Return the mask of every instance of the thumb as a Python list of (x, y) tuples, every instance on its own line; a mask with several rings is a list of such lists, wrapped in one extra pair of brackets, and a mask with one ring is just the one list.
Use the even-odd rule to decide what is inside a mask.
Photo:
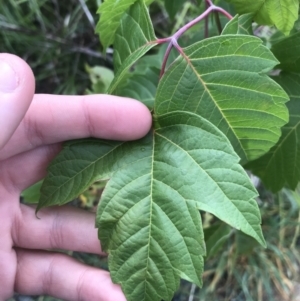
[(0, 53), (0, 150), (10, 138), (20, 123), (29, 107), (33, 97), (35, 88), (35, 80), (31, 69), (22, 59), (14, 55), (4, 53)]

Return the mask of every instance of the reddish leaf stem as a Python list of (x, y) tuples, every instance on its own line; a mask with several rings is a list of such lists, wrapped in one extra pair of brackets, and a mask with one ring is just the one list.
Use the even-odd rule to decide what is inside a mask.
[(181, 56), (186, 57), (186, 56), (183, 50), (178, 43), (178, 41), (176, 40), (174, 40), (173, 45), (181, 55)]
[(173, 46), (173, 42), (171, 41), (168, 46), (165, 53), (163, 60), (160, 74), (160, 78), (162, 77), (165, 71), (165, 70), (169, 56)]
[(178, 40), (181, 36), (183, 34), (189, 29), (200, 22), (202, 20), (208, 16), (213, 10), (214, 12), (214, 6), (211, 6), (199, 16), (185, 25), (176, 32), (176, 33), (172, 36)]
[(220, 7), (216, 6), (214, 6), (214, 11), (219, 12), (229, 19), (230, 20), (233, 18), (227, 11)]
[[(176, 32), (170, 37), (161, 39), (157, 39), (157, 44), (169, 43), (169, 44), (166, 51), (164, 56), (161, 70), (160, 77), (162, 77), (165, 71), (165, 70), (170, 53), (173, 47), (174, 47), (178, 50), (181, 55), (184, 55), (182, 48), (180, 47), (178, 43), (178, 39), (189, 29), (200, 22), (200, 21), (204, 19), (208, 20), (207, 19), (210, 14), (210, 13), (215, 12), (216, 14), (220, 13), (224, 15), (229, 19), (230, 19), (231, 21), (232, 17), (227, 11), (220, 7), (216, 6), (212, 3), (212, 0), (206, 0), (207, 9), (199, 16), (185, 25)], [(208, 34), (208, 23), (206, 23), (207, 29), (205, 26), (205, 30), (207, 30), (207, 34)]]

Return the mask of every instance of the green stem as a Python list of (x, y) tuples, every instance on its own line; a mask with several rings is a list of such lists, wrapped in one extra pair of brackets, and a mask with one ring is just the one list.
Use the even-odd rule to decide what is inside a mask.
[(222, 25), (220, 19), (219, 13), (217, 12), (213, 13), (215, 14), (215, 18), (216, 24), (220, 35), (222, 32)]

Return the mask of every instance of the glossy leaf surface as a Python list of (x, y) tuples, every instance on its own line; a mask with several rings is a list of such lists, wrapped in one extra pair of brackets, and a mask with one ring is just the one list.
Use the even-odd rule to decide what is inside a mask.
[(292, 189), (296, 188), (300, 180), (300, 75), (295, 73), (288, 73), (282, 72), (279, 77), (273, 77), (287, 92), (291, 99), (287, 104), (290, 114), (290, 118), (289, 123), (284, 126), (282, 130), (282, 135), (278, 143), (264, 156), (252, 162), (245, 167), (249, 168), (262, 179), (265, 185), (273, 191), (276, 192), (285, 186), (287, 186)]

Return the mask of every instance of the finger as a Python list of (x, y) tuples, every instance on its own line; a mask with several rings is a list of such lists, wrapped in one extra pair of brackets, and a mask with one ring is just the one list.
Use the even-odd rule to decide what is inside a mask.
[(74, 301), (78, 300), (82, 301), (86, 300), (113, 301), (126, 301), (120, 287), (112, 283), (108, 272), (89, 267), (84, 265), (65, 255), (39, 251), (33, 252), (17, 249), (18, 263), (15, 286), (15, 291), (22, 294), (31, 295), (41, 295), (46, 294), (61, 299)]
[(23, 60), (16, 56), (2, 53), (0, 56), (0, 130), (0, 149), (2, 148), (16, 129), (23, 118), (30, 104), (33, 97), (35, 86), (35, 82), (33, 74), (30, 68)]
[(61, 149), (61, 147), (58, 143), (53, 145), (43, 146), (30, 151), (25, 152), (5, 160), (1, 162), (0, 167), (0, 185), (2, 189), (14, 195), (19, 195), (19, 193), (28, 187), (45, 177), (46, 173), (46, 169), (50, 162), (58, 153)]
[(14, 246), (30, 249), (60, 249), (99, 254), (103, 254), (101, 250), (100, 243), (98, 239), (97, 229), (95, 227), (95, 214), (69, 206), (59, 207), (54, 207), (40, 210), (38, 215), (39, 219), (35, 216), (35, 208), (23, 205), (21, 205), (21, 211), (16, 217), (13, 224), (12, 231)]
[(13, 242), (11, 236), (11, 220), (13, 216), (15, 207), (14, 203), (10, 202), (13, 197), (9, 194), (7, 194), (3, 191), (1, 191), (0, 206), (0, 219), (1, 223), (0, 232), (0, 300), (8, 300), (11, 296), (13, 291), (14, 285), (14, 280), (16, 272), (16, 255), (12, 247)]
[[(95, 227), (95, 217), (94, 215), (75, 208), (67, 207), (60, 207), (44, 209), (39, 212), (39, 219), (36, 219), (34, 208), (21, 205), (21, 211), (15, 216), (12, 231), (15, 246), (26, 248), (46, 249), (53, 248), (81, 251), (100, 254), (101, 250)], [(0, 175), (2, 174), (3, 178), (0, 177), (0, 181), (11, 194), (19, 193), (23, 189), (44, 177), (46, 172), (46, 167), (50, 161), (61, 148), (57, 145), (41, 147), (6, 160), (0, 166)], [(1, 172), (2, 167), (6, 172)]]
[[(14, 251), (10, 249), (10, 251), (2, 250), (2, 245), (0, 248), (0, 277), (1, 281), (0, 288), (0, 300), (7, 300), (11, 297), (14, 290), (14, 282), (16, 271), (16, 265), (15, 267), (16, 259), (16, 255)], [(2, 240), (1, 243), (3, 243)]]
[(74, 139), (88, 137), (94, 137), (117, 140), (132, 140), (140, 138), (146, 134), (150, 129), (151, 125), (151, 115), (149, 111), (143, 104), (136, 100), (107, 95), (71, 96), (43, 95), (36, 95), (23, 121), (18, 128), (13, 136), (0, 155), (0, 159), (31, 149), (37, 146), (59, 142)]

